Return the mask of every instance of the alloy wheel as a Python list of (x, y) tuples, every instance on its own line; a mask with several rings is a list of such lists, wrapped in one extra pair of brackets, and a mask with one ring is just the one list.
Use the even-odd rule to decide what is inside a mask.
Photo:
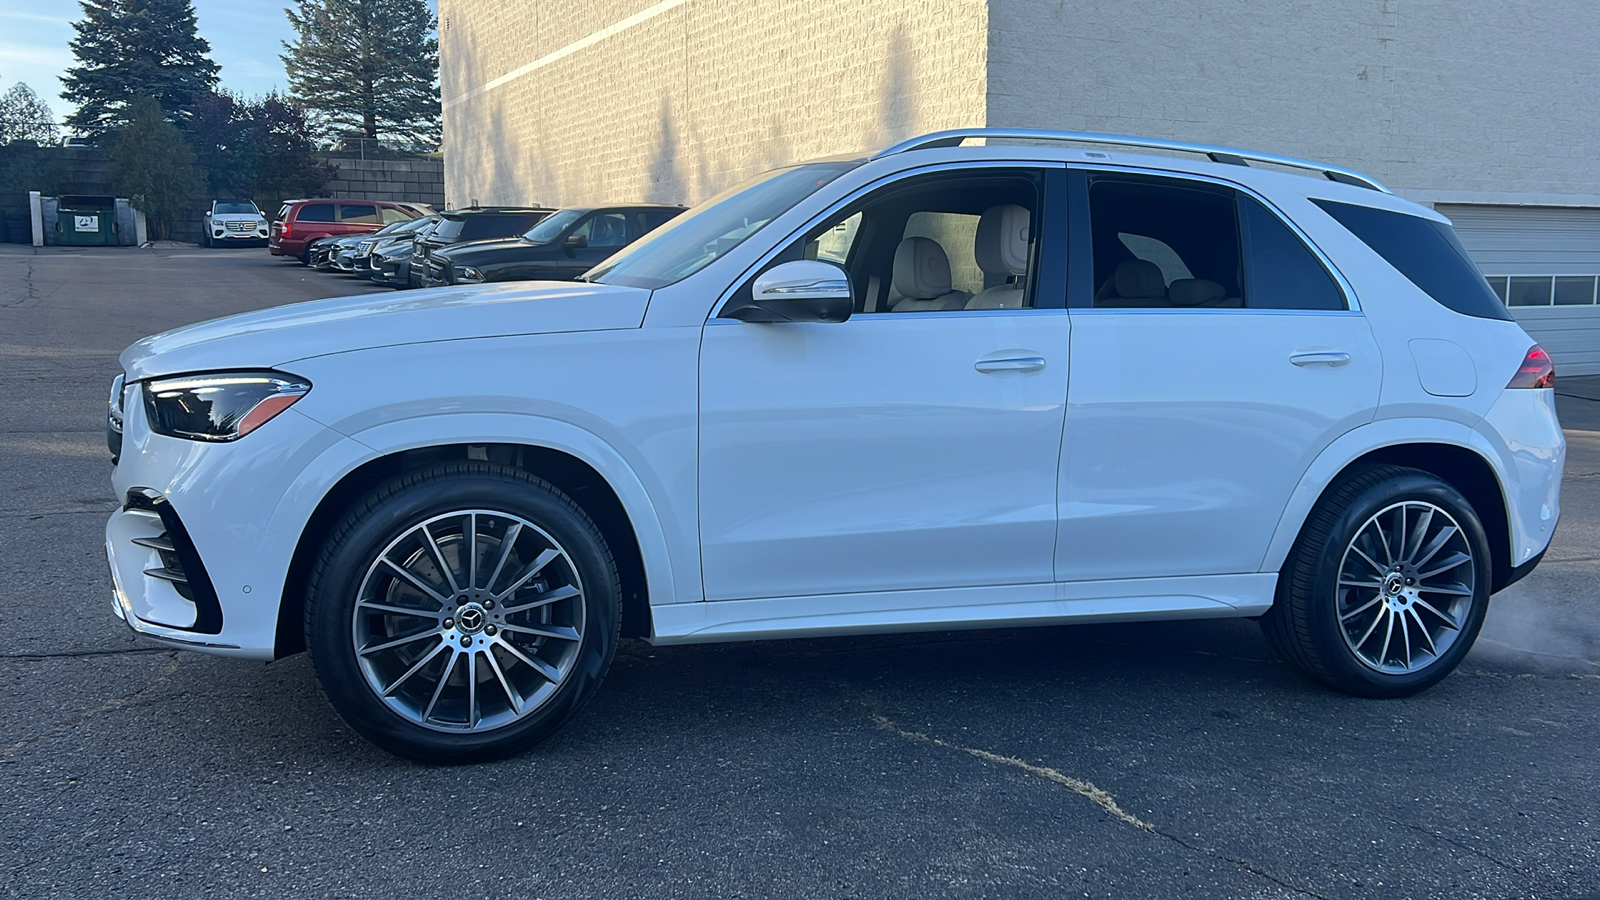
[(578, 659), (586, 622), (583, 589), (571, 556), (550, 534), (524, 518), (498, 510), (472, 509), (439, 514), (409, 528), (385, 547), (369, 565), (360, 586), (352, 621), (352, 642), (357, 661), (370, 689), (393, 711), (410, 722), (439, 732), (476, 733), (502, 727), (526, 718), (546, 703), (569, 677)]

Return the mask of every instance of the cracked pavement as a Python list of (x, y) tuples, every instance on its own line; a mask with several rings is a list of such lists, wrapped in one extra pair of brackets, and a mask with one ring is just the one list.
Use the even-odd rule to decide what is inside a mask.
[(1600, 894), (1600, 797), (1594, 778), (1600, 726), (1600, 378), (1562, 381), (1561, 409), (1571, 442), (1563, 524), (1545, 564), (1494, 602), (1481, 642), (1460, 672), (1421, 697), (1384, 703), (1331, 694), (1276, 663), (1252, 622), (1228, 621), (1091, 626), (665, 648), (627, 642), (598, 698), (554, 740), (517, 759), (472, 767), (428, 769), (381, 754), (347, 731), (321, 697), (303, 656), (261, 666), (140, 644), (111, 614), (101, 529), (111, 504), (101, 422), (118, 351), (147, 332), (245, 309), (372, 288), (269, 258), (263, 250), (84, 250), (0, 248), (0, 474), (0, 547), (5, 547), (0, 699), (0, 897), (859, 897), (1578, 898)]

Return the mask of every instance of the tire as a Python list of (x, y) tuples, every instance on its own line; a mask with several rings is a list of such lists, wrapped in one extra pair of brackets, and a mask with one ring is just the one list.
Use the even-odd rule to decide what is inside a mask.
[(1355, 474), (1328, 491), (1311, 513), (1280, 574), (1274, 605), (1260, 620), (1263, 631), (1279, 657), (1312, 678), (1354, 695), (1381, 698), (1410, 696), (1431, 687), (1454, 670), (1475, 642), (1488, 606), (1491, 577), (1489, 545), (1482, 525), (1472, 505), (1451, 485), (1421, 470), (1379, 465)]
[[(613, 558), (599, 530), (581, 508), (551, 485), (523, 471), (486, 462), (466, 461), (441, 464), (389, 480), (357, 503), (331, 532), (309, 581), (306, 609), (306, 644), (325, 695), (350, 727), (378, 746), (397, 755), (428, 763), (465, 763), (500, 758), (523, 751), (557, 731), (597, 690), (614, 656), (620, 634), (621, 586)], [(474, 553), (463, 553), (470, 531)]]

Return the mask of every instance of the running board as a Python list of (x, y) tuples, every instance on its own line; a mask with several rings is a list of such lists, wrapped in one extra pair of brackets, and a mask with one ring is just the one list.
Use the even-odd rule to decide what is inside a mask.
[(667, 604), (651, 607), (654, 630), (651, 642), (661, 645), (860, 634), (1017, 627), (1034, 625), (1259, 616), (1271, 606), (1277, 578), (1274, 572), (1252, 574), (1002, 586)]

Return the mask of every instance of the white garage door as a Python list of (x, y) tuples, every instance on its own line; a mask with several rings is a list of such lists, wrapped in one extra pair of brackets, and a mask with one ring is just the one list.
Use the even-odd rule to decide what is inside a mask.
[(1597, 278), (1600, 274), (1600, 208), (1577, 208), (1439, 204), (1437, 210), (1452, 220), (1462, 241), (1503, 301), (1507, 302), (1513, 317), (1552, 355), (1559, 375), (1600, 374), (1600, 306), (1597, 302)]

